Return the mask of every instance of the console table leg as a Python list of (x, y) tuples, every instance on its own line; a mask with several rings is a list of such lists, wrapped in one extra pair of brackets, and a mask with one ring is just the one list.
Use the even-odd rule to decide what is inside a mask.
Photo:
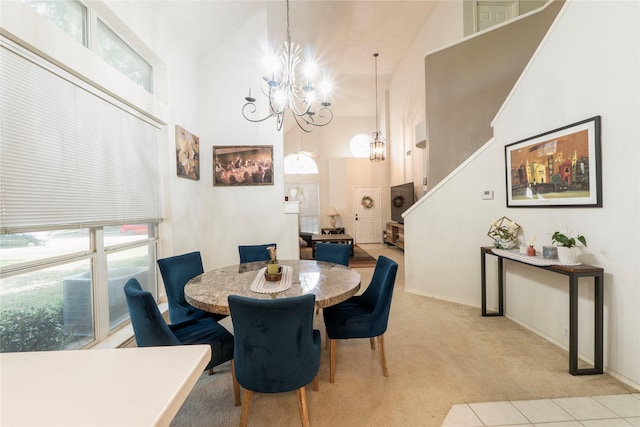
[(498, 312), (487, 312), (487, 298), (486, 261), (486, 252), (481, 249), (481, 315), (485, 317), (496, 316), (504, 316), (504, 306), (503, 291), (504, 287), (503, 268), (503, 261), (502, 257), (497, 257), (498, 267)]
[(597, 373), (603, 373), (603, 303), (604, 299), (603, 282), (603, 275), (599, 274), (594, 277), (594, 314), (595, 322), (594, 329), (595, 333), (594, 340), (594, 368)]
[(569, 372), (573, 375), (579, 375), (578, 366), (578, 285), (577, 287), (578, 278), (572, 275), (570, 278), (569, 301)]
[(504, 315), (504, 277), (503, 262), (503, 258), (499, 256), (498, 261), (498, 313), (500, 316)]
[(485, 253), (482, 249), (480, 253), (481, 261), (481, 316), (487, 316), (486, 303), (486, 257)]

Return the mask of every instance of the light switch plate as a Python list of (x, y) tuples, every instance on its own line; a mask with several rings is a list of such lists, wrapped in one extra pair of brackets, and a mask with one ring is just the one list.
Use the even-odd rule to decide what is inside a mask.
[(482, 194), (482, 199), (485, 200), (493, 200), (494, 194), (493, 190), (484, 190)]

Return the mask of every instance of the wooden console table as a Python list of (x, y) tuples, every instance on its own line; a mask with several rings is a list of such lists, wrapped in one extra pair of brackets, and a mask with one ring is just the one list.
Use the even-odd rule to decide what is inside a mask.
[(333, 228), (329, 227), (330, 228), (321, 228), (321, 234), (325, 235), (330, 234), (345, 234), (345, 228), (343, 227), (337, 227)]
[(332, 243), (342, 243), (351, 245), (351, 256), (354, 256), (354, 241), (353, 237), (347, 234), (314, 234), (312, 237), (312, 257), (315, 258), (316, 244), (317, 242)]
[[(585, 264), (575, 265), (537, 265), (531, 262), (527, 262), (526, 257), (518, 256), (512, 258), (494, 253), (492, 247), (480, 247), (481, 261), (481, 272), (482, 316), (504, 316), (504, 259), (506, 259), (567, 276), (569, 277), (569, 372), (573, 375), (603, 374), (603, 325), (604, 273), (603, 268)], [(595, 320), (594, 335), (594, 364), (592, 368), (578, 368), (578, 281), (579, 277), (593, 277), (594, 283), (594, 316)], [(486, 254), (498, 257), (498, 312), (487, 312), (486, 305)]]

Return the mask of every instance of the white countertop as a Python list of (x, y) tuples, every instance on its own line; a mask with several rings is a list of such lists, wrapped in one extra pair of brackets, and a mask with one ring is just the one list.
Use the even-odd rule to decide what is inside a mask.
[(211, 350), (209, 345), (174, 346), (97, 350), (9, 353), (0, 354), (0, 425), (64, 426), (168, 426), (197, 381), (211, 358)]

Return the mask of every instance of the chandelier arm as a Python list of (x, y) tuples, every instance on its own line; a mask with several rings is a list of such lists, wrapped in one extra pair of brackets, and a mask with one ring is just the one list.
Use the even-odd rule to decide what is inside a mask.
[[(290, 20), (290, 7), (289, 0), (286, 2), (287, 22), (287, 39), (281, 47), (279, 62), (283, 69), (272, 72), (270, 77), (263, 77), (264, 82), (260, 88), (263, 94), (268, 100), (270, 114), (262, 119), (252, 119), (248, 117), (256, 112), (255, 100), (251, 95), (251, 89), (242, 110), (243, 117), (252, 122), (260, 122), (276, 115), (276, 127), (279, 132), (283, 126), (285, 110), (289, 110), (297, 124), (303, 131), (309, 133), (317, 126), (325, 126), (333, 120), (333, 112), (328, 108), (331, 104), (324, 93), (324, 100), (321, 101), (312, 75), (301, 77), (297, 75), (296, 70), (301, 63), (302, 50), (300, 46), (293, 43), (291, 39)], [(313, 108), (320, 108), (317, 112)]]
[(289, 108), (294, 116), (301, 117), (303, 117), (308, 115), (312, 115), (315, 113), (310, 113), (311, 107), (311, 105), (308, 105), (308, 106), (304, 112), (300, 112), (299, 108), (298, 110), (298, 105), (294, 103), (289, 104)]
[[(313, 131), (315, 124), (311, 122), (310, 122), (303, 117), (301, 116), (294, 116), (296, 122), (301, 130), (307, 133), (311, 133)], [(312, 127), (307, 127), (307, 126), (311, 126)]]
[[(315, 126), (325, 126), (329, 124), (332, 121), (333, 117), (333, 113), (330, 109), (326, 107), (323, 107), (318, 110), (317, 116), (321, 118), (329, 117), (328, 118), (327, 120), (322, 122), (323, 123), (316, 123)], [(327, 113), (326, 115), (324, 114)]]
[[(258, 123), (266, 120), (274, 116), (276, 114), (272, 113), (263, 118), (259, 119), (254, 119), (248, 116), (247, 114), (253, 114), (256, 113), (257, 109), (254, 103), (252, 102), (248, 102), (243, 105), (242, 110), (242, 114), (245, 119), (251, 122)], [(249, 109), (248, 113), (247, 112)]]
[(277, 115), (276, 128), (278, 132), (282, 129), (284, 118), (283, 114), (279, 114), (281, 115)]

